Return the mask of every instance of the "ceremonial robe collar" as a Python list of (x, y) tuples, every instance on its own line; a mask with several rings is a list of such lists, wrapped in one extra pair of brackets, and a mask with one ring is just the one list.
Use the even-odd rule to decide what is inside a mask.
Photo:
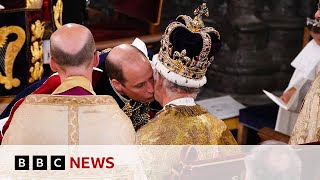
[(92, 95), (96, 95), (96, 94), (93, 90), (93, 88), (91, 82), (86, 78), (82, 76), (71, 76), (67, 78), (61, 83), (61, 85), (51, 94), (59, 94), (67, 91), (71, 89), (76, 87), (80, 87), (86, 90), (92, 94)]
[(176, 99), (172, 101), (171, 101), (164, 106), (164, 107), (168, 105), (175, 105), (179, 106), (181, 105), (188, 106), (192, 106), (196, 105), (196, 104), (193, 98), (189, 97), (187, 97), (183, 98)]

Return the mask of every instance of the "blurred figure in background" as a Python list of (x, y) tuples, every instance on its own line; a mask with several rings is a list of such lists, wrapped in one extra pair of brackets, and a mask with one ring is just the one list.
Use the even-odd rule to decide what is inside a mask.
[(320, 48), (320, 27), (319, 20), (320, 14), (319, 9), (314, 15), (314, 19), (307, 18), (307, 26), (313, 39), (307, 44), (294, 60), (291, 64), (295, 69), (294, 73), (287, 88), (283, 94), (280, 98), (289, 105), (289, 110), (286, 110), (280, 107), (279, 110), (275, 130), (283, 133), (289, 135), (291, 134), (296, 123), (299, 111), (300, 111), (303, 100), (307, 93), (310, 88), (312, 82), (320, 71), (320, 54), (319, 56)]

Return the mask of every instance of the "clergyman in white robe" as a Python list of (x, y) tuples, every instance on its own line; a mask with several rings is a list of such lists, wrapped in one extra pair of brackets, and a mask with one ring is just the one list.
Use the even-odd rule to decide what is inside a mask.
[(295, 69), (295, 70), (287, 88), (286, 88), (285, 92), (294, 87), (296, 90), (289, 102), (290, 105), (288, 110), (282, 109), (284, 108), (279, 108), (275, 130), (283, 133), (289, 135), (291, 135), (293, 129), (297, 119), (301, 106), (303, 100), (306, 94), (310, 87), (312, 82), (320, 71), (320, 46), (316, 44), (315, 40), (311, 40), (303, 49), (294, 60), (291, 64)]

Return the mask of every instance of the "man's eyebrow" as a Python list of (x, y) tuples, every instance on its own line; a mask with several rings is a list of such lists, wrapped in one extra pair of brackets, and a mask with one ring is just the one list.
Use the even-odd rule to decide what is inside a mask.
[(145, 81), (143, 82), (141, 82), (134, 85), (134, 87), (140, 86), (141, 85), (145, 83)]

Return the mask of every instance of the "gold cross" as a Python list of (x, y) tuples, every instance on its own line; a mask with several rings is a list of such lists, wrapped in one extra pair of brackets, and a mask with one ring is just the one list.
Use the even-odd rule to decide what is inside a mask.
[(208, 17), (209, 15), (209, 11), (206, 5), (206, 3), (203, 3), (203, 4), (196, 9), (195, 8), (194, 14), (195, 16), (199, 16), (202, 17), (203, 15), (203, 14)]

